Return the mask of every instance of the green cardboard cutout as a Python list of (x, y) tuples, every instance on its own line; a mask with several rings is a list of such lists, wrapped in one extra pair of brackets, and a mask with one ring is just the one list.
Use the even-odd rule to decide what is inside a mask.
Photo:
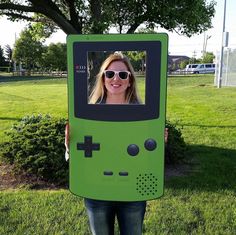
[[(163, 195), (164, 179), (164, 145), (166, 89), (168, 42), (167, 34), (133, 34), (131, 35), (71, 35), (67, 37), (68, 73), (69, 118), (70, 132), (70, 142), (69, 146), (70, 154), (70, 190), (73, 194), (91, 199), (121, 201), (139, 201), (155, 199)], [(136, 102), (129, 104), (106, 104), (103, 99), (94, 104), (89, 103), (89, 98), (95, 78), (93, 74), (96, 62), (110, 53), (123, 53), (129, 55), (130, 52), (140, 52), (144, 54), (145, 60), (142, 65), (145, 70), (145, 77), (144, 81), (145, 93), (142, 98), (142, 103)], [(117, 72), (121, 78), (124, 75)]]

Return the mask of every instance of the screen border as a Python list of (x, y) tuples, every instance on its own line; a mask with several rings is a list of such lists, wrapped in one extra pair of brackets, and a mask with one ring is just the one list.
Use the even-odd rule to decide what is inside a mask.
[[(97, 41), (75, 42), (73, 44), (74, 85), (74, 113), (75, 117), (86, 119), (104, 121), (134, 121), (155, 119), (159, 117), (160, 110), (160, 90), (162, 49), (161, 41)], [(87, 103), (88, 92), (87, 55), (88, 50), (89, 51), (146, 51), (146, 80), (145, 103), (144, 105), (134, 104), (110, 105), (103, 104), (95, 105)]]

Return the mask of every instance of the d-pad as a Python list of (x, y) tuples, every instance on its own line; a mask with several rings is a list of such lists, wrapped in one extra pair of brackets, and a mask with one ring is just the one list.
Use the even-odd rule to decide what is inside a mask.
[(85, 136), (84, 139), (84, 143), (77, 143), (77, 150), (84, 150), (84, 157), (92, 157), (92, 151), (99, 151), (100, 149), (100, 144), (98, 143), (92, 143), (92, 136)]

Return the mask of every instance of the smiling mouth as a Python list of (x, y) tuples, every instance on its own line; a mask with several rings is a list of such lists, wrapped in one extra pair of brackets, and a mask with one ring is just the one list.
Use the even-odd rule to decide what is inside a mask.
[(122, 85), (118, 84), (111, 84), (111, 86), (115, 88), (118, 88)]

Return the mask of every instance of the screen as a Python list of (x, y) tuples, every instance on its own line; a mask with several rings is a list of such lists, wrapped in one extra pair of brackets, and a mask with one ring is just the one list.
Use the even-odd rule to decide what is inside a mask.
[(142, 50), (138, 51), (116, 51), (91, 51), (87, 52), (87, 62), (88, 84), (88, 104), (137, 104), (141, 105), (145, 104), (146, 80), (146, 51)]

